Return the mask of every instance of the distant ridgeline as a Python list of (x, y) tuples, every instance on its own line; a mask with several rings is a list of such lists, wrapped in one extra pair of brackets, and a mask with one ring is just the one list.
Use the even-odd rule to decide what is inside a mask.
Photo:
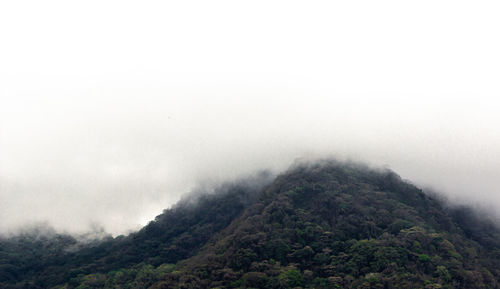
[(162, 214), (138, 232), (129, 235), (106, 239), (80, 247), (74, 237), (54, 234), (47, 236), (25, 234), (8, 239), (0, 239), (0, 288), (357, 288), (500, 288), (500, 232), (494, 224), (479, 218), (468, 208), (448, 208), (388, 170), (376, 170), (357, 164), (324, 161), (313, 164), (295, 166), (272, 181), (267, 174), (250, 180), (223, 185), (210, 194), (200, 194), (184, 200)]

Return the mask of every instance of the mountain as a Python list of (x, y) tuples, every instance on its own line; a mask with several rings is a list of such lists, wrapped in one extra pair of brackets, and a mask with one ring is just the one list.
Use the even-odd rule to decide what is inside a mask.
[[(0, 288), (50, 288), (56, 285), (69, 282), (72, 286), (80, 283), (80, 277), (96, 272), (109, 272), (123, 268), (146, 265), (158, 266), (165, 262), (173, 263), (192, 256), (217, 232), (227, 227), (232, 220), (241, 214), (242, 210), (254, 202), (260, 191), (272, 181), (270, 173), (263, 172), (246, 179), (225, 183), (214, 188), (203, 188), (187, 196), (172, 208), (165, 211), (142, 229), (127, 236), (107, 237), (98, 241), (81, 243), (77, 237), (57, 233), (53, 230), (44, 226), (29, 230), (24, 230), (22, 234), (11, 238), (0, 238)], [(129, 288), (138, 288), (136, 285)]]
[(211, 193), (196, 194), (165, 211), (141, 230), (135, 233), (77, 247), (78, 243), (73, 237), (55, 234), (49, 238), (22, 236), (0, 241), (0, 288), (274, 288), (500, 288), (500, 231), (495, 224), (481, 217), (467, 207), (451, 208), (388, 170), (376, 170), (360, 164), (323, 161), (318, 163), (296, 165), (273, 180), (267, 175), (218, 187)]

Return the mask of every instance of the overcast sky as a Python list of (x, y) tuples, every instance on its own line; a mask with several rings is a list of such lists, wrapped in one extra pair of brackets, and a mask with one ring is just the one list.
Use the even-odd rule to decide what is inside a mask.
[(114, 235), (138, 228), (177, 200), (201, 181), (232, 179), (261, 169), (284, 170), (297, 158), (331, 156), (361, 160), (374, 165), (392, 168), (404, 178), (422, 186), (430, 186), (457, 201), (487, 205), (500, 212), (500, 4), (496, 1), (94, 1), (0, 1), (0, 234), (33, 222), (47, 221), (58, 229), (78, 233), (98, 224)]

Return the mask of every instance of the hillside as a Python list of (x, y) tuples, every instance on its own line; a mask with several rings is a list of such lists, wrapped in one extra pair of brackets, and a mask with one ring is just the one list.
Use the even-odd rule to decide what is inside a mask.
[(192, 256), (217, 232), (225, 228), (236, 217), (240, 215), (243, 209), (253, 202), (264, 186), (270, 183), (271, 177), (268, 173), (264, 172), (253, 177), (223, 184), (214, 188), (202, 188), (190, 194), (170, 209), (166, 210), (138, 232), (114, 238), (108, 237), (89, 244), (82, 244), (73, 236), (56, 233), (49, 228), (38, 228), (8, 239), (0, 238), (0, 288), (48, 288), (63, 283), (78, 284), (81, 276), (97, 272), (107, 272), (129, 267), (146, 265), (158, 266), (165, 262), (173, 263)]
[(166, 211), (137, 233), (116, 238), (111, 238), (75, 251), (67, 251), (68, 246), (76, 242), (69, 237), (59, 236), (58, 246), (38, 246), (36, 252), (39, 256), (33, 259), (34, 249), (23, 246), (15, 255), (12, 248), (19, 240), (5, 240), (0, 243), (0, 286), (4, 288), (268, 288), (500, 288), (500, 233), (496, 226), (479, 218), (468, 208), (448, 208), (390, 171), (374, 170), (361, 165), (327, 161), (309, 165), (297, 165), (270, 182), (262, 179), (222, 186), (211, 194), (204, 194), (183, 201)]

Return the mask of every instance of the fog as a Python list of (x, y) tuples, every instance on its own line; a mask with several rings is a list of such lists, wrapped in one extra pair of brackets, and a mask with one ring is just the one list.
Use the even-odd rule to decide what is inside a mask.
[(98, 227), (116, 235), (139, 228), (200, 184), (235, 179), (265, 169), (279, 174), (296, 160), (332, 157), (366, 162), (372, 165), (390, 168), (417, 185), (443, 193), (452, 201), (487, 207), (494, 215), (500, 208), (500, 85), (499, 4), (495, 1), (419, 1), (411, 4), (398, 1), (301, 2), (295, 1), (187, 1), (179, 2), (86, 1), (79, 3), (64, 1), (2, 1), (0, 10), (0, 235), (34, 223), (47, 222), (56, 229), (79, 233)]

